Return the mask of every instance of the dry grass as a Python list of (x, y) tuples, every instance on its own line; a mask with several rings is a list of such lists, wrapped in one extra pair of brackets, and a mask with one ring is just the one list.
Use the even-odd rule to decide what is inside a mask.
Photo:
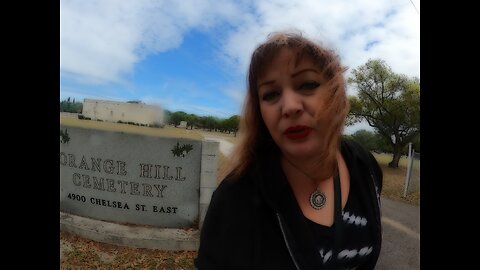
[[(60, 232), (60, 238), (63, 248), (63, 255), (61, 256), (60, 269), (64, 270), (71, 269), (174, 269), (194, 269), (193, 260), (198, 253), (193, 251), (185, 252), (175, 252), (126, 247), (117, 246), (98, 242), (86, 239), (64, 232)], [(237, 139), (231, 134), (193, 130), (189, 130), (167, 126), (163, 128), (153, 128), (114, 123), (83, 120), (68, 118), (61, 118), (61, 123), (66, 125), (115, 131), (119, 131), (156, 136), (178, 137), (192, 139), (201, 139), (203, 135), (221, 136), (234, 144)], [(406, 198), (402, 198), (406, 172), (406, 158), (401, 159), (397, 169), (388, 168), (387, 164), (391, 161), (391, 155), (379, 154), (374, 155), (382, 168), (384, 176), (383, 196), (392, 199), (419, 206), (420, 192), (416, 191), (409, 194)], [(227, 157), (219, 153), (218, 175), (217, 180), (221, 182), (221, 173), (227, 162)], [(419, 178), (420, 161), (415, 161), (414, 165), (413, 176)]]
[(412, 187), (407, 195), (404, 199), (403, 195), (404, 191), (406, 174), (407, 170), (407, 160), (404, 156), (400, 159), (398, 168), (392, 168), (388, 167), (388, 163), (391, 161), (392, 157), (391, 155), (383, 154), (374, 154), (375, 157), (380, 165), (382, 169), (384, 178), (383, 185), (382, 195), (387, 198), (408, 203), (413, 205), (420, 206), (420, 191), (418, 186), (420, 179), (420, 160), (414, 160), (411, 183)]
[(60, 263), (60, 269), (65, 270), (82, 269), (139, 269), (152, 270), (169, 269), (194, 269), (193, 260), (196, 256), (197, 252), (193, 251), (166, 251), (127, 247), (117, 246), (88, 240), (66, 232), (60, 232), (60, 240), (69, 243), (68, 248), (64, 249), (63, 257)]
[(103, 130), (123, 132), (146, 135), (152, 136), (167, 137), (174, 137), (190, 139), (201, 140), (203, 136), (198, 132), (194, 130), (188, 130), (181, 128), (175, 128), (175, 127), (166, 125), (165, 127), (161, 128), (156, 128), (141, 126), (131, 125), (123, 123), (117, 123), (97, 121), (87, 120), (82, 120), (73, 118), (65, 117), (61, 117), (60, 122), (61, 124), (70, 126)]
[(238, 137), (238, 132), (235, 137), (234, 135), (236, 135), (233, 133), (227, 133), (211, 131), (202, 130), (194, 129), (194, 131), (196, 131), (205, 136), (221, 137), (231, 143), (235, 144), (237, 140)]

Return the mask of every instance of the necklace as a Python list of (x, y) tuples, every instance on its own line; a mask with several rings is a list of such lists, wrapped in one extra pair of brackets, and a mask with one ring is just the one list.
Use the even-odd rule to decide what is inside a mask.
[[(309, 198), (309, 202), (312, 208), (316, 210), (322, 209), (326, 204), (327, 200), (327, 197), (325, 193), (319, 190), (317, 185), (317, 187), (311, 194)], [(312, 181), (312, 177), (310, 176), (305, 172), (299, 168), (292, 162), (287, 158), (285, 158), (286, 161), (296, 169), (300, 172), (306, 176)]]
[(324, 207), (326, 203), (327, 198), (324, 192), (320, 191), (318, 188), (312, 192), (309, 200), (311, 207), (317, 210), (318, 210)]

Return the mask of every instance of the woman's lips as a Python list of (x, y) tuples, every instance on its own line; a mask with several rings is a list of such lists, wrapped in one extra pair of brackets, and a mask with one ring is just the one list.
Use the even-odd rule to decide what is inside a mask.
[(299, 125), (300, 126), (295, 126), (287, 128), (284, 132), (284, 134), (288, 139), (295, 140), (301, 139), (307, 137), (310, 133), (312, 129), (310, 127)]

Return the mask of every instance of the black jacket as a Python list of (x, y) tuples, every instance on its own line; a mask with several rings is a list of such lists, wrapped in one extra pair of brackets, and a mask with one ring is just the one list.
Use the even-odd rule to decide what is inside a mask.
[[(313, 241), (306, 224), (301, 217), (302, 213), (298, 205), (290, 202), (295, 201), (293, 193), (281, 168), (279, 157), (269, 160), (262, 160), (243, 177), (234, 181), (228, 177), (222, 181), (214, 193), (202, 227), (198, 256), (193, 263), (199, 269), (322, 269), (315, 258), (318, 254), (315, 250)], [(365, 199), (371, 203), (369, 211), (370, 220), (374, 221), (371, 227), (375, 242), (373, 254), (368, 264), (360, 269), (373, 269), (377, 261), (381, 245), (380, 199), (379, 195), (381, 191), (383, 175), (381, 170), (372, 154), (355, 142), (343, 140), (341, 144), (342, 156), (350, 161), (349, 171), (350, 175), (358, 174), (365, 180), (364, 189)]]

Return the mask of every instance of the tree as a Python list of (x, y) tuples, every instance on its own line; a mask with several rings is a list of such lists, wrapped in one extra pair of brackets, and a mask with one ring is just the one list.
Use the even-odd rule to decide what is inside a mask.
[(351, 135), (352, 139), (361, 144), (370, 151), (377, 150), (377, 144), (375, 138), (375, 134), (372, 132), (363, 129), (357, 131), (353, 134)]
[(178, 112), (173, 112), (170, 116), (169, 123), (174, 125), (176, 128), (180, 123), (182, 121), (186, 121), (187, 117), (187, 114), (185, 112), (181, 111), (176, 111)]
[(190, 126), (190, 129), (193, 129), (194, 126), (197, 126), (198, 118), (198, 116), (194, 114), (187, 114), (186, 116), (186, 120), (185, 120), (187, 123), (186, 129), (188, 129)]
[(210, 131), (215, 130), (219, 125), (220, 120), (218, 118), (211, 116), (205, 116), (207, 117), (203, 117), (204, 128), (208, 129)]
[(69, 96), (67, 99), (60, 102), (60, 111), (62, 112), (81, 113), (83, 108), (83, 103), (74, 101), (76, 100), (73, 97), (73, 103), (70, 98)]
[(374, 135), (375, 136), (374, 138), (376, 145), (376, 150), (381, 152), (384, 153), (393, 153), (393, 148), (391, 144), (390, 143), (390, 139), (388, 139), (383, 136), (377, 132), (375, 132)]
[(409, 78), (404, 75), (394, 73), (388, 65), (382, 59), (370, 59), (367, 63), (352, 71), (352, 77), (348, 79), (349, 84), (353, 84), (358, 90), (358, 97), (354, 96), (349, 97), (351, 108), (347, 122), (349, 124), (365, 120), (392, 146), (393, 152), (393, 158), (388, 167), (397, 168), (402, 152), (407, 144), (418, 136), (420, 129), (420, 83), (417, 77)]
[(236, 137), (236, 134), (239, 128), (240, 118), (240, 116), (238, 115), (234, 115), (229, 118), (225, 120), (225, 126), (226, 130), (230, 132), (234, 132), (234, 137)]

